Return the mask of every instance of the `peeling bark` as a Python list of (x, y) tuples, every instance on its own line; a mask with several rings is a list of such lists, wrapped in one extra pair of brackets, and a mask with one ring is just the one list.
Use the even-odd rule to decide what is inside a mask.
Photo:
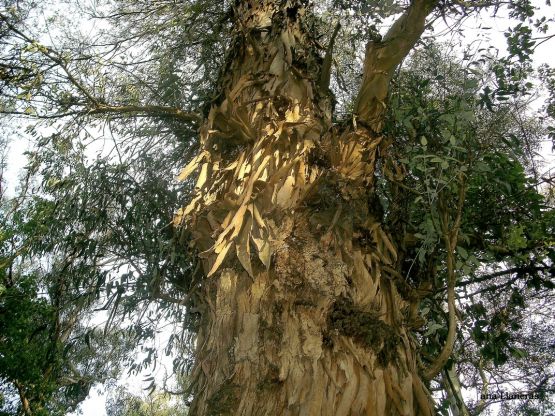
[(368, 201), (372, 198), (375, 164), (382, 138), (377, 130), (364, 125), (333, 126), (329, 96), (320, 83), (324, 65), (305, 23), (307, 6), (303, 0), (276, 1), (237, 1), (234, 11), (236, 21), (235, 38), (221, 84), (221, 95), (214, 103), (201, 131), (202, 151), (180, 174), (182, 181), (198, 171), (195, 199), (176, 216), (176, 223), (184, 225), (202, 259), (205, 274), (197, 306), (202, 315), (197, 342), (196, 365), (192, 373), (192, 390), (195, 396), (191, 411), (194, 415), (432, 415), (434, 406), (417, 370), (416, 342), (411, 334), (411, 295), (400, 279), (396, 248)]

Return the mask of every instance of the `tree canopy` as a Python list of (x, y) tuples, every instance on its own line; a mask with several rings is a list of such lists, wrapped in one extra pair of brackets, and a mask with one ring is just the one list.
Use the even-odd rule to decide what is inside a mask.
[[(196, 304), (205, 276), (190, 233), (176, 220), (193, 198), (205, 172), (184, 168), (198, 165), (199, 133), (213, 103), (220, 103), (221, 83), (237, 45), (232, 41), (237, 1), (204, 0), (132, 0), (57, 1), (5, 0), (0, 3), (0, 119), (3, 135), (2, 173), (10, 162), (7, 149), (20, 147), (21, 135), (32, 142), (16, 191), (8, 191), (2, 175), (0, 215), (0, 408), (1, 414), (52, 415), (73, 411), (95, 385), (114, 381), (125, 371), (137, 373), (156, 365), (164, 354), (173, 356), (173, 381), (148, 380), (147, 389), (161, 388), (188, 398), (195, 337), (203, 318)], [(555, 142), (555, 70), (546, 65), (536, 69), (533, 59), (536, 47), (553, 39), (551, 18), (539, 14), (533, 1), (375, 1), (329, 0), (315, 3), (304, 23), (313, 35), (321, 72), (318, 82), (327, 87), (333, 124), (366, 123), (384, 132), (376, 174), (376, 192), (367, 204), (391, 239), (360, 234), (355, 237), (376, 246), (377, 251), (403, 253), (401, 270), (391, 272), (400, 291), (424, 299), (410, 318), (440, 414), (549, 414), (555, 407), (555, 323), (555, 243), (554, 178), (552, 168), (541, 163), (540, 151), (548, 140)], [(460, 40), (465, 25), (476, 16), (510, 17), (505, 46), (464, 45), (457, 48), (438, 38), (441, 30)], [(412, 51), (407, 57), (385, 56), (380, 64), (391, 69), (387, 99), (364, 90), (370, 77), (364, 54), (385, 44)], [(314, 228), (324, 225), (336, 233), (354, 233), (352, 222), (340, 220), (336, 207), (342, 197), (338, 187), (322, 186), (317, 195), (323, 208), (314, 217)], [(123, 395), (110, 403), (114, 415), (149, 414), (176, 414), (173, 404), (153, 396), (145, 401)], [(232, 158), (247, 147), (232, 134), (223, 145)], [(539, 396), (501, 402), (493, 393), (516, 391)], [(164, 325), (174, 329), (161, 350), (154, 340)], [(384, 103), (373, 108), (385, 114), (383, 126), (373, 125), (372, 100)], [(315, 165), (324, 168), (331, 162), (316, 150), (309, 155)], [(248, 119), (232, 128), (250, 135)], [(406, 39), (419, 31), (427, 34), (411, 43)], [(302, 51), (292, 51), (291, 60), (302, 60)], [(542, 109), (532, 109), (541, 92)], [(388, 346), (385, 342), (380, 354), (387, 360)], [(371, 330), (356, 336), (373, 337)]]

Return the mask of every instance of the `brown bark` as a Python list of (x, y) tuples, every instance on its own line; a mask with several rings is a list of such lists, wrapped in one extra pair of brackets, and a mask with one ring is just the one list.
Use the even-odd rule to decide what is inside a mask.
[(355, 113), (359, 120), (376, 132), (380, 132), (383, 127), (383, 119), (387, 105), (387, 96), (391, 79), (396, 68), (407, 55), (419, 39), (425, 28), (426, 18), (437, 4), (437, 0), (412, 0), (406, 11), (393, 25), (381, 41), (368, 41), (363, 71), (363, 82), (356, 101)]
[(434, 407), (417, 371), (416, 343), (410, 332), (411, 293), (397, 271), (399, 267), (396, 250), (368, 201), (372, 196), (376, 154), (382, 140), (376, 130), (363, 125), (332, 126), (330, 99), (320, 85), (322, 62), (305, 24), (305, 1), (237, 1), (235, 38), (221, 85), (221, 92), (201, 130), (202, 151), (180, 175), (182, 181), (198, 169), (196, 198), (176, 216), (176, 222), (185, 224), (203, 261), (205, 274), (196, 306), (202, 313), (192, 380), (195, 397), (191, 412), (195, 415), (431, 415)]
[(18, 391), (18, 393), (20, 397), (21, 404), (23, 412), (26, 416), (32, 416), (33, 414), (32, 410), (31, 409), (30, 403), (27, 397), (24, 385), (16, 381), (15, 383), (14, 383)]

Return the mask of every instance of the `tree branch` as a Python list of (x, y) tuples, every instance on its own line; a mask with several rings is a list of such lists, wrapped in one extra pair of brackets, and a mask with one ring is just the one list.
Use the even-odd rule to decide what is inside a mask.
[(484, 410), (487, 405), (485, 398), (487, 396), (489, 385), (489, 383), (483, 368), (483, 358), (480, 358), (478, 368), (479, 374), (482, 381), (481, 393), (480, 396), (481, 398), (475, 408), (475, 414), (480, 414)]
[(424, 31), (426, 18), (432, 11), (438, 0), (412, 0), (411, 4), (402, 16), (394, 23), (381, 41), (369, 41), (367, 45), (363, 73), (363, 81), (355, 105), (355, 114), (358, 120), (376, 132), (382, 131), (383, 126), (383, 116), (385, 112), (387, 95), (391, 78), (396, 68), (412, 49)]
[(17, 388), (20, 399), (23, 412), (26, 416), (32, 416), (33, 414), (30, 403), (26, 395), (25, 388), (22, 383), (16, 380), (14, 383), (15, 387)]
[(331, 76), (331, 69), (333, 54), (333, 50), (336, 38), (338, 34), (341, 27), (340, 22), (338, 22), (335, 27), (328, 46), (322, 67), (319, 83), (321, 90), (325, 91), (329, 88)]
[(189, 122), (199, 122), (203, 119), (200, 114), (182, 111), (181, 109), (167, 106), (149, 105), (120, 105), (122, 106), (115, 105), (101, 104), (86, 112), (89, 114), (105, 114), (109, 113), (124, 114), (145, 114), (151, 116), (166, 117), (170, 117)]
[(457, 319), (456, 315), (455, 294), (455, 283), (454, 260), (454, 256), (453, 249), (446, 240), (446, 246), (448, 246), (447, 258), (448, 280), (448, 332), (444, 347), (431, 365), (424, 371), (423, 375), (426, 380), (431, 380), (437, 376), (447, 362), (453, 350), (456, 334)]
[(450, 367), (444, 369), (444, 375), (445, 389), (454, 401), (455, 402), (451, 402), (451, 407), (453, 414), (457, 414), (460, 416), (471, 416), (465, 404), (463, 396), (461, 390), (461, 384), (458, 376), (455, 370), (455, 365), (453, 362)]
[(71, 73), (65, 60), (59, 52), (49, 47), (41, 45), (36, 41), (21, 31), (9, 22), (8, 18), (0, 13), (0, 21), (4, 22), (10, 31), (14, 33), (29, 44), (36, 45), (39, 52), (46, 58), (62, 69), (70, 84), (74, 86), (84, 97), (87, 103), (83, 109), (48, 115), (35, 115), (24, 112), (12, 111), (0, 111), (0, 114), (10, 114), (27, 116), (45, 119), (52, 118), (59, 118), (72, 115), (76, 115), (107, 114), (111, 113), (118, 114), (144, 114), (149, 116), (166, 117), (172, 117), (183, 121), (192, 122), (198, 122), (202, 120), (202, 116), (198, 114), (182, 111), (181, 109), (172, 107), (155, 105), (112, 105), (107, 103), (102, 99), (95, 96), (76, 76)]
[(444, 367), (452, 353), (454, 346), (456, 337), (457, 317), (456, 313), (455, 296), (456, 277), (455, 268), (455, 252), (461, 221), (466, 192), (466, 184), (462, 173), (459, 177), (459, 188), (456, 214), (452, 225), (449, 224), (449, 213), (447, 208), (440, 197), (439, 203), (440, 203), (439, 209), (442, 214), (441, 223), (444, 241), (447, 254), (447, 273), (448, 289), (447, 293), (448, 303), (448, 332), (446, 340), (442, 350), (431, 365), (424, 371), (424, 378), (431, 381)]
[(535, 272), (540, 271), (550, 271), (555, 272), (555, 267), (543, 266), (536, 266), (538, 267), (530, 266), (525, 267), (516, 267), (487, 274), (473, 279), (466, 280), (457, 284), (457, 287), (461, 287), (486, 281), (491, 280), (495, 278), (516, 273), (522, 273), (522, 274)]

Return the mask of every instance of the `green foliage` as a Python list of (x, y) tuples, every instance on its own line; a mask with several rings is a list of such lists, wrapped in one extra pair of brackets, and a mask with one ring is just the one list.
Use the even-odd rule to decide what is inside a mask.
[[(25, 275), (10, 268), (8, 277), (2, 280), (7, 284), (0, 297), (0, 390), (9, 397), (15, 394), (30, 401), (34, 414), (41, 415), (65, 414), (68, 409), (74, 409), (88, 394), (90, 388), (94, 383), (105, 382), (118, 376), (120, 371), (120, 363), (131, 346), (121, 332), (110, 334), (92, 333), (83, 327), (85, 321), (76, 304), (68, 304), (65, 298), (67, 289), (48, 282), (51, 276), (39, 276), (36, 272)], [(16, 408), (10, 409), (15, 414)]]
[(0, 332), (2, 336), (2, 343), (0, 343), (0, 374), (2, 378), (17, 380), (22, 384), (32, 386), (32, 390), (29, 394), (37, 395), (42, 394), (48, 398), (52, 393), (48, 379), (43, 379), (42, 375), (47, 369), (51, 372), (59, 372), (59, 346), (51, 342), (51, 334), (54, 333), (55, 315), (53, 308), (48, 303), (46, 299), (38, 297), (35, 276), (30, 276), (22, 279), (15, 285), (6, 289), (0, 296)]
[[(397, 89), (393, 92), (388, 132), (394, 139), (390, 158), (383, 162), (384, 187), (382, 197), (386, 207), (386, 220), (405, 253), (405, 276), (417, 287), (432, 277), (435, 287), (446, 288), (447, 270), (441, 216), (446, 213), (453, 225), (461, 186), (466, 190), (456, 254), (457, 295), (461, 309), (459, 339), (454, 358), (475, 365), (457, 364), (457, 371), (473, 385), (483, 383), (478, 367), (490, 382), (490, 389), (510, 389), (504, 380), (517, 371), (525, 391), (547, 391), (554, 382), (548, 370), (555, 359), (550, 343), (555, 329), (548, 321), (540, 327), (530, 322), (529, 317), (543, 309), (553, 311), (554, 257), (555, 209), (538, 186), (533, 152), (525, 150), (537, 148), (548, 132), (542, 125), (523, 113), (513, 90), (513, 102), (483, 106), (483, 92), (490, 82), (485, 71), (464, 61), (457, 63), (457, 59), (435, 45), (429, 45), (415, 54), (398, 79)], [(427, 323), (420, 333), (424, 351), (431, 357), (437, 355), (447, 336), (441, 293), (424, 302), (421, 312)], [(508, 414), (518, 414), (520, 407), (536, 408), (549, 407), (550, 399), (545, 396), (543, 401), (530, 401), (505, 407)], [(483, 64), (496, 66), (495, 61)]]
[(158, 393), (154, 393), (147, 396), (136, 396), (125, 391), (122, 387), (118, 387), (115, 391), (109, 398), (106, 405), (106, 411), (108, 416), (184, 416), (188, 414), (187, 406), (180, 399)]
[[(87, 318), (95, 295), (86, 284), (106, 273), (98, 267), (95, 271), (89, 262), (90, 244), (76, 238), (77, 247), (67, 244), (73, 222), (66, 212), (60, 212), (61, 205), (54, 199), (36, 196), (26, 199), (25, 195), (12, 199), (2, 199), (0, 209), (0, 227), (1, 233), (0, 258), (0, 390), (5, 398), (2, 409), (10, 414), (21, 412), (21, 405), (14, 401), (14, 396), (29, 401), (33, 415), (61, 415), (76, 407), (87, 396), (92, 384), (106, 382), (119, 376), (127, 352), (133, 347), (130, 336), (120, 329), (104, 333), (93, 328)], [(83, 254), (78, 263), (70, 260), (81, 249)]]

